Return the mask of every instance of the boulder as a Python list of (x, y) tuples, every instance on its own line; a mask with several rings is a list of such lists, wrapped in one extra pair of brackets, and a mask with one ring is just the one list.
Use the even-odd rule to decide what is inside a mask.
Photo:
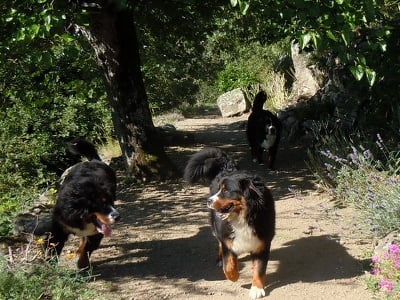
[(294, 68), (295, 72), (294, 74), (295, 78), (292, 89), (292, 99), (308, 99), (317, 93), (320, 88), (317, 77), (315, 73), (316, 69), (311, 60), (311, 54), (300, 50), (298, 43), (293, 42), (291, 46), (291, 54)]
[(246, 95), (242, 89), (238, 88), (223, 94), (218, 97), (217, 102), (218, 107), (223, 117), (230, 117), (242, 114), (250, 110), (251, 105)]

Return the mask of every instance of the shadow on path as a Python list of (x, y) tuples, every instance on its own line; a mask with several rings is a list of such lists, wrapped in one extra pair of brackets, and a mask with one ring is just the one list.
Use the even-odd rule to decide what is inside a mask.
[(355, 277), (363, 274), (363, 266), (366, 262), (362, 260), (358, 260), (349, 255), (345, 247), (343, 247), (335, 237), (328, 235), (316, 236), (306, 237), (291, 241), (285, 244), (281, 247), (272, 251), (270, 262), (278, 261), (278, 269), (273, 273), (267, 273), (268, 282), (269, 284), (267, 290), (270, 291), (279, 287), (298, 282), (319, 282), (331, 280)]

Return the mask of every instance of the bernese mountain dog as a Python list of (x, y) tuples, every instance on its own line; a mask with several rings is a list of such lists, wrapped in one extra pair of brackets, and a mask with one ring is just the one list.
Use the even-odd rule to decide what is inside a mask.
[(192, 184), (202, 180), (210, 182), (210, 195), (207, 202), (207, 206), (210, 210), (210, 220), (213, 233), (219, 243), (218, 264), (222, 266), (226, 278), (232, 281), (237, 281), (239, 277), (238, 262), (238, 255), (250, 253), (253, 265), (253, 278), (250, 290), (250, 298), (255, 299), (265, 296), (266, 276), (266, 270), (270, 253), (271, 242), (275, 233), (275, 208), (272, 194), (259, 177), (239, 170), (235, 162), (219, 148), (205, 148), (190, 157), (184, 171), (184, 179)]
[(88, 161), (79, 162), (66, 170), (61, 177), (57, 191), (56, 202), (48, 218), (41, 216), (34, 221), (26, 222), (22, 225), (24, 232), (32, 233), (38, 236), (47, 236), (50, 247), (50, 254), (59, 256), (70, 234), (81, 237), (81, 242), (77, 251), (78, 259), (77, 265), (79, 269), (87, 269), (90, 264), (89, 260), (91, 253), (99, 247), (102, 239), (111, 235), (111, 225), (120, 219), (120, 215), (114, 207), (114, 202), (116, 198), (116, 175), (113, 169), (101, 160), (93, 144), (83, 139), (75, 139), (68, 146), (71, 153), (86, 157)]
[(262, 108), (267, 99), (267, 94), (263, 91), (261, 91), (256, 94), (252, 108), (252, 111), (248, 118), (246, 134), (251, 150), (251, 154), (254, 162), (263, 163), (263, 154), (265, 149), (268, 153), (268, 168), (273, 169), (281, 137), (282, 125), (277, 116), (271, 112)]
[(109, 237), (111, 234), (111, 225), (120, 219), (120, 215), (114, 207), (114, 202), (116, 198), (116, 186), (117, 184), (116, 175), (113, 169), (101, 160), (93, 144), (85, 140), (77, 139), (69, 144), (69, 150), (74, 154), (81, 155), (87, 157), (88, 161), (78, 163), (69, 168), (62, 177), (61, 184), (58, 190), (57, 200), (53, 212), (53, 225), (50, 239), (50, 243), (54, 243), (57, 253), (60, 254), (70, 233), (81, 237), (81, 242), (77, 252), (78, 256), (78, 269), (87, 268), (89, 265), (89, 258), (93, 251), (98, 248), (103, 237)]

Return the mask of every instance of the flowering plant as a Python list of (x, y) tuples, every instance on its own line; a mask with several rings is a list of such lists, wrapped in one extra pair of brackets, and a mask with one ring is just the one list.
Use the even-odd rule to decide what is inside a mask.
[(388, 299), (400, 299), (400, 246), (396, 244), (391, 244), (388, 248), (388, 252), (381, 257), (376, 256), (372, 257), (372, 269), (370, 281), (369, 287), (370, 286), (374, 287), (375, 290), (380, 291), (385, 293)]

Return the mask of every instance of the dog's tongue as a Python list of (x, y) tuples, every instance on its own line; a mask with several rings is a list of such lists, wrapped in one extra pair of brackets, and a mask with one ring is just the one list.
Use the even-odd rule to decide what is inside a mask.
[(104, 237), (110, 237), (111, 235), (112, 230), (110, 225), (102, 224), (101, 227), (102, 232), (104, 235)]

